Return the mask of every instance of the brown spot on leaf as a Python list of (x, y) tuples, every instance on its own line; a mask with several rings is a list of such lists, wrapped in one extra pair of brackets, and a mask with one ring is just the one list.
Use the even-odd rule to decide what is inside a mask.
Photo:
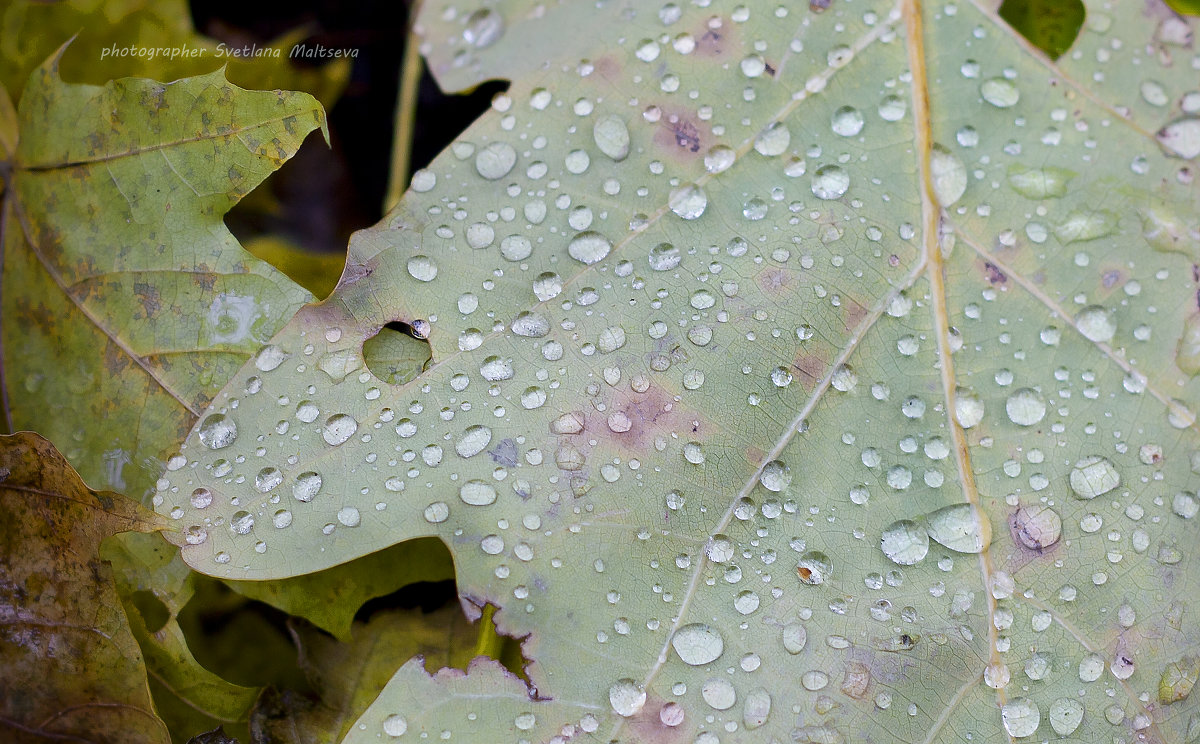
[(643, 744), (681, 744), (686, 741), (690, 741), (694, 731), (687, 724), (686, 720), (682, 721), (683, 725), (668, 725), (664, 720), (675, 721), (677, 706), (667, 707), (671, 703), (647, 690), (647, 700), (642, 709), (626, 721), (626, 727), (631, 731), (627, 741)]
[(1007, 282), (1007, 276), (1001, 269), (991, 262), (984, 261), (984, 271), (985, 277), (990, 284), (1002, 284)]
[(152, 284), (144, 282), (135, 282), (134, 287), (134, 291), (142, 305), (147, 319), (154, 317), (161, 308), (160, 298), (158, 289)]
[(867, 314), (867, 307), (848, 297), (843, 296), (843, 303), (842, 307), (843, 319), (845, 330), (849, 333), (853, 333), (857, 331), (865, 318)]
[(661, 116), (654, 131), (653, 140), (654, 145), (667, 155), (682, 161), (688, 161), (699, 157), (711, 139), (711, 131), (706, 123), (699, 119), (694, 111), (672, 106), (663, 106)]
[(829, 360), (810, 353), (802, 352), (792, 359), (791, 365), (793, 370), (804, 378), (801, 383), (806, 390), (811, 390), (817, 382), (827, 374), (830, 366)]
[(820, 13), (828, 9), (832, 4), (833, 0), (810, 0), (809, 5), (810, 10), (816, 13)]
[(759, 272), (755, 277), (755, 282), (766, 295), (771, 296), (777, 295), (788, 289), (791, 282), (792, 277), (790, 273), (782, 268), (774, 267), (769, 267)]

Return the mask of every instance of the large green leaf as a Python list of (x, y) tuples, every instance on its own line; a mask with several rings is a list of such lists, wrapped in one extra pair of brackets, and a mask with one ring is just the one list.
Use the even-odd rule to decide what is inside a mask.
[(151, 702), (143, 660), (117, 596), (109, 566), (98, 555), (103, 538), (126, 531), (148, 532), (163, 528), (165, 520), (117, 493), (90, 491), (60, 453), (48, 441), (33, 433), (0, 436), (0, 627), (0, 738), (13, 744), (54, 741), (83, 741), (101, 744), (166, 744), (170, 739)]
[[(1136, 3), (1090, 9), (1082, 35), (1056, 66), (980, 3), (844, 2), (784, 5), (540, 4), (512, 1), (474, 9), (427, 2), (421, 24), (433, 68), (450, 88), (509, 73), (512, 88), (424, 172), (379, 227), (355, 235), (341, 284), (328, 301), (303, 308), (214, 399), (158, 486), (159, 510), (177, 517), (188, 563), (215, 576), (259, 580), (317, 571), (414, 536), (439, 535), (454, 553), (459, 589), (468, 605), (496, 604), (502, 631), (523, 639), (531, 687), (488, 663), (430, 677), (414, 663), (403, 668), (346, 739), (445, 736), (471, 741), (995, 741), (1029, 737), (1179, 742), (1198, 733), (1195, 537), (1200, 321), (1196, 311), (1198, 100), (1192, 20)], [(385, 323), (400, 321), (429, 339), (433, 360), (415, 380), (389, 386), (364, 367), (362, 344)]]
[(3, 207), (2, 343), (6, 425), (14, 429), (36, 429), (58, 443), (85, 480), (139, 497), (152, 493), (170, 443), (184, 434), (215, 393), (310, 295), (271, 266), (243, 251), (220, 219), (226, 211), (294, 153), (307, 134), (324, 123), (322, 107), (307, 93), (247, 92), (227, 82), (221, 71), (169, 84), (127, 78), (104, 86), (67, 85), (58, 77), (57, 56), (32, 74), (18, 109), (20, 140), (8, 171)]

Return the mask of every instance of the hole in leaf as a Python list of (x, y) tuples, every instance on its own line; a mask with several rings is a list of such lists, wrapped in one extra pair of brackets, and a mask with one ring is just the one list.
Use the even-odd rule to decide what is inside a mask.
[(156, 633), (164, 627), (170, 618), (170, 611), (162, 601), (149, 590), (138, 590), (131, 595), (130, 600), (141, 616), (146, 630), (150, 633)]
[(1081, 0), (1004, 0), (999, 10), (999, 16), (1034, 45), (1045, 52), (1053, 59), (1060, 57), (1076, 40), (1085, 18), (1085, 8)]
[(431, 348), (427, 340), (418, 332), (414, 330), (414, 325), (418, 326), (426, 321), (416, 321), (412, 324), (394, 321), (382, 327), (378, 333), (364, 342), (363, 353), (368, 369), (379, 379), (393, 385), (403, 384), (417, 377), (431, 360)]

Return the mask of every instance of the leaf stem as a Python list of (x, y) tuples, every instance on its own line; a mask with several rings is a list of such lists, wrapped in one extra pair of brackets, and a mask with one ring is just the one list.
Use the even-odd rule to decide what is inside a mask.
[(423, 64), (419, 49), (419, 39), (415, 31), (417, 17), (421, 7), (421, 0), (412, 0), (408, 22), (408, 30), (401, 69), (394, 121), (392, 154), (388, 188), (383, 206), (385, 213), (395, 206), (405, 191), (409, 176), (419, 86), (423, 70)]

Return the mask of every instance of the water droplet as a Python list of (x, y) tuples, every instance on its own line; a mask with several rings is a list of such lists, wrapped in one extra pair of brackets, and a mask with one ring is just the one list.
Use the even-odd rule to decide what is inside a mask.
[(233, 514), (230, 521), (230, 528), (235, 534), (242, 535), (248, 534), (252, 529), (255, 521), (253, 515), (243, 509)]
[(836, 165), (823, 165), (815, 171), (812, 178), (811, 191), (817, 197), (824, 200), (831, 200), (839, 198), (845, 194), (850, 184), (850, 177), (848, 172)]
[(1020, 426), (1032, 426), (1038, 423), (1044, 418), (1047, 408), (1046, 402), (1039, 393), (1030, 388), (1020, 388), (1009, 396), (1006, 402), (1006, 411), (1009, 418), (1012, 422)]
[(1038, 706), (1028, 698), (1021, 697), (1012, 699), (1002, 707), (1001, 716), (1005, 730), (1014, 738), (1021, 738), (1033, 735), (1040, 723), (1041, 715)]
[(573, 258), (585, 264), (592, 265), (604, 259), (612, 249), (612, 243), (602, 234), (592, 231), (586, 231), (577, 234), (570, 242), (568, 246), (568, 254)]
[(525, 260), (532, 254), (533, 248), (532, 242), (526, 237), (522, 235), (511, 235), (506, 237), (501, 241), (500, 250), (501, 255), (508, 261), (517, 262)]
[(887, 558), (900, 565), (914, 565), (919, 562), (927, 555), (929, 546), (929, 535), (925, 528), (910, 520), (899, 520), (888, 526), (883, 532), (881, 540), (881, 547)]
[(320, 490), (323, 482), (322, 477), (316, 472), (309, 471), (298, 475), (293, 485), (293, 495), (296, 500), (303, 502), (311, 502)]
[(680, 627), (673, 636), (671, 642), (673, 647), (682, 661), (693, 666), (700, 666), (710, 663), (720, 657), (724, 649), (723, 637), (718, 631), (705, 624), (699, 623), (692, 623)]
[(1190, 160), (1200, 156), (1200, 118), (1189, 116), (1170, 122), (1159, 130), (1156, 134), (1156, 139), (1168, 150), (1182, 158)]
[(752, 730), (760, 727), (765, 724), (768, 719), (771, 708), (771, 696), (765, 688), (760, 687), (752, 690), (747, 694), (743, 706), (743, 721), (747, 729)]
[(947, 207), (955, 203), (964, 194), (968, 184), (968, 176), (966, 167), (960, 159), (942, 145), (936, 144), (931, 148), (930, 159), (930, 171), (934, 193), (939, 202), (943, 207)]
[(549, 320), (543, 315), (527, 311), (523, 311), (516, 316), (510, 325), (510, 330), (518, 336), (530, 338), (538, 338), (546, 336), (550, 330)]
[(536, 277), (533, 284), (533, 291), (538, 300), (544, 302), (558, 296), (562, 291), (562, 282), (561, 278), (558, 274), (551, 272), (544, 272)]
[(476, 153), (475, 166), (479, 175), (488, 180), (497, 180), (508, 174), (515, 165), (517, 155), (515, 149), (510, 145), (504, 142), (491, 142)]
[(803, 584), (818, 585), (823, 583), (830, 577), (832, 570), (832, 562), (827, 555), (818, 551), (806, 551), (800, 558), (797, 565), (797, 576)]
[(1101, 343), (1108, 342), (1114, 337), (1116, 330), (1116, 324), (1112, 314), (1109, 310), (1101, 306), (1093, 305), (1085, 308), (1078, 313), (1075, 320), (1080, 331), (1085, 337), (1094, 342)]
[(385, 734), (391, 737), (399, 737), (405, 734), (407, 730), (407, 722), (405, 718), (397, 714), (392, 714), (383, 720), (383, 730)]
[(427, 506), (423, 514), (425, 519), (432, 524), (438, 524), (446, 521), (449, 515), (449, 506), (444, 502), (434, 502)]
[(461, 458), (469, 458), (483, 451), (492, 440), (492, 431), (489, 427), (482, 425), (473, 425), (466, 428), (455, 444), (455, 451)]
[(663, 242), (656, 245), (649, 253), (649, 264), (654, 271), (666, 271), (674, 269), (680, 264), (682, 257), (681, 251), (672, 244)]
[(1027, 198), (1037, 200), (1049, 198), (1059, 198), (1066, 195), (1069, 181), (1077, 175), (1075, 172), (1053, 166), (1030, 168), (1013, 164), (1008, 171), (1008, 183), (1018, 193)]
[(710, 678), (704, 682), (701, 688), (701, 696), (709, 706), (717, 710), (726, 710), (732, 707), (736, 701), (736, 690), (730, 682), (722, 678)]
[(956, 551), (966, 553), (980, 553), (990, 543), (991, 537), (990, 525), (979, 511), (972, 504), (959, 504), (938, 509), (927, 517), (927, 528), (929, 537), (941, 545)]
[(230, 446), (236, 440), (238, 433), (236, 425), (233, 420), (222, 414), (211, 414), (204, 419), (199, 428), (198, 435), (201, 442), (209, 448), (215, 450)]
[(1061, 736), (1067, 736), (1075, 732), (1082, 720), (1084, 713), (1084, 705), (1078, 700), (1061, 696), (1051, 704), (1048, 713), (1051, 726), (1055, 732)]
[(277, 345), (266, 345), (255, 356), (254, 363), (257, 369), (264, 372), (272, 371), (280, 366), (290, 355)]
[(778, 460), (769, 461), (764, 467), (760, 475), (760, 483), (769, 491), (776, 492), (780, 492), (787, 488), (791, 481), (792, 477), (790, 469), (786, 463)]
[(781, 122), (774, 122), (759, 133), (754, 142), (754, 149), (762, 155), (770, 157), (780, 155), (786, 151), (790, 143), (790, 132), (786, 125)]
[(349, 527), (356, 527), (360, 524), (361, 518), (359, 510), (352, 506), (345, 506), (338, 510), (337, 517), (338, 521), (344, 526)]
[(1045, 504), (1036, 503), (1020, 507), (1013, 518), (1013, 526), (1019, 541), (1028, 548), (1035, 550), (1042, 550), (1056, 544), (1061, 537), (1062, 523), (1060, 515), (1053, 509)]
[(500, 39), (504, 31), (504, 20), (500, 14), (487, 8), (477, 10), (469, 16), (462, 34), (465, 41), (477, 49), (482, 49), (490, 46)]
[(961, 387), (956, 388), (954, 400), (955, 418), (964, 429), (969, 429), (977, 425), (983, 420), (985, 409), (983, 401), (971, 390)]
[(832, 114), (831, 127), (834, 133), (844, 137), (852, 137), (860, 133), (864, 126), (865, 120), (862, 113), (853, 107), (849, 106), (842, 106)]
[(669, 207), (679, 217), (686, 220), (693, 220), (702, 216), (706, 209), (708, 202), (707, 195), (703, 189), (693, 183), (673, 190), (669, 197)]
[(643, 687), (631, 679), (626, 678), (616, 681), (609, 689), (609, 699), (611, 707), (617, 715), (628, 718), (637, 714), (643, 707), (647, 699), (647, 695)]
[(630, 134), (624, 121), (616, 115), (608, 115), (597, 120), (593, 128), (593, 134), (594, 140), (599, 150), (614, 161), (624, 160), (628, 156), (630, 149)]
[(1098, 456), (1089, 456), (1077, 462), (1070, 474), (1069, 479), (1070, 487), (1077, 497), (1089, 500), (1109, 492), (1118, 487), (1121, 481), (1120, 474), (1112, 463), (1105, 458)]
[(510, 360), (505, 359), (498, 356), (493, 355), (484, 359), (480, 367), (480, 374), (485, 380), (492, 381), (500, 381), (510, 379), (514, 376), (514, 370)]
[(736, 154), (733, 149), (725, 145), (716, 145), (707, 152), (704, 159), (705, 167), (708, 172), (713, 174), (723, 172), (733, 165), (736, 159)]
[(785, 649), (788, 653), (797, 654), (801, 652), (806, 645), (807, 635), (805, 627), (800, 622), (792, 622), (785, 625), (782, 630), (782, 641)]
[(438, 266), (429, 256), (419, 255), (410, 258), (407, 263), (407, 269), (410, 276), (419, 281), (426, 282), (434, 281), (438, 273)]
[(255, 479), (255, 486), (261, 493), (266, 493), (272, 490), (280, 484), (283, 480), (283, 475), (277, 468), (271, 467), (267, 467), (260, 470)]
[(202, 509), (206, 508), (211, 505), (213, 499), (213, 495), (210, 489), (201, 487), (194, 490), (190, 498), (190, 503), (193, 508)]
[(986, 102), (998, 108), (1006, 108), (1014, 106), (1019, 100), (1020, 96), (1018, 88), (1009, 80), (1002, 78), (991, 78), (983, 82), (980, 86), (980, 94)]
[(343, 444), (357, 431), (358, 423), (355, 419), (346, 414), (335, 414), (327, 419), (322, 431), (323, 441), (332, 446), (337, 446)]

